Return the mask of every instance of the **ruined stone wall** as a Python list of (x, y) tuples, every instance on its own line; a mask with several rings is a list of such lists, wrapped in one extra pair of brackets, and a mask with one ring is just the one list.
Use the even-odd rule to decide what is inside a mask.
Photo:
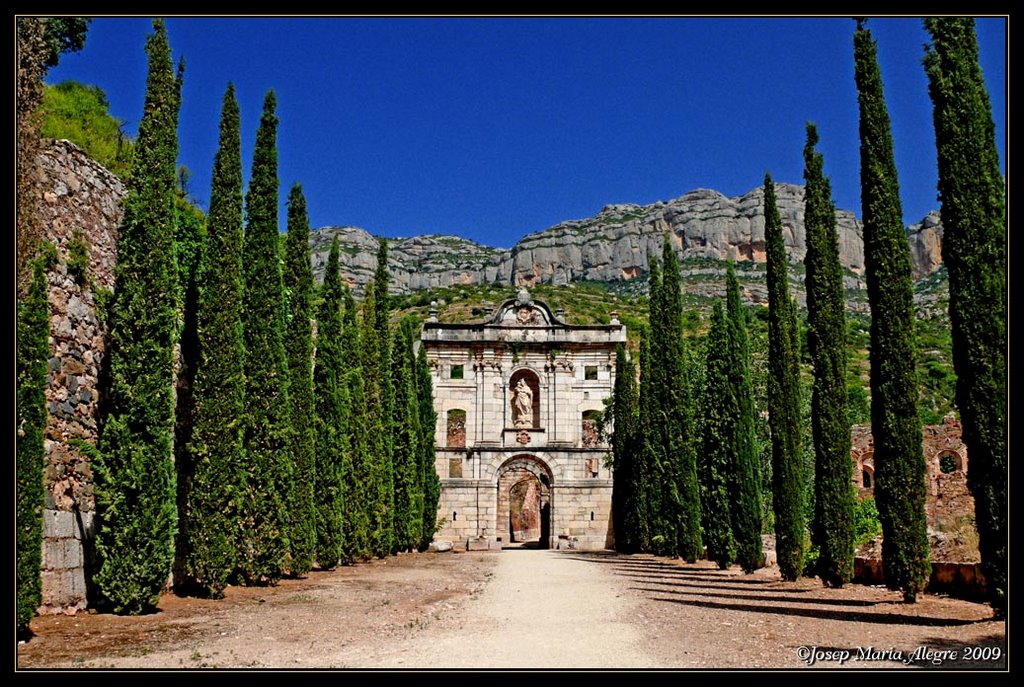
[[(59, 261), (49, 273), (50, 336), (49, 385), (47, 391), (48, 421), (45, 444), (45, 500), (42, 584), (44, 613), (80, 609), (86, 606), (85, 566), (91, 563), (95, 503), (89, 459), (73, 442), (96, 443), (99, 402), (98, 383), (104, 364), (106, 330), (99, 303), (113, 291), (118, 229), (125, 184), (72, 143), (63, 141), (45, 142), (38, 158), (42, 181), (38, 217), (45, 239), (56, 245)], [(75, 252), (83, 247), (88, 263), (75, 270)]]
[[(974, 501), (967, 486), (966, 473), (968, 466), (968, 457), (966, 447), (962, 440), (962, 426), (953, 414), (948, 414), (941, 424), (922, 426), (922, 442), (927, 471), (927, 488), (926, 509), (929, 528), (950, 527), (959, 520), (974, 517)], [(852, 441), (851, 458), (854, 463), (854, 483), (861, 496), (873, 496), (874, 467), (873, 442), (870, 425), (854, 425), (851, 430)], [(943, 472), (943, 461), (945, 457), (948, 468), (953, 468), (948, 472)], [(865, 471), (870, 476), (871, 484), (867, 485), (864, 480)]]

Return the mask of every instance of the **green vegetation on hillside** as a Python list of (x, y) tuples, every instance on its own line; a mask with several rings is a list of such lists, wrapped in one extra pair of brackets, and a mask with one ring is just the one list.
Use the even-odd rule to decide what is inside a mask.
[(40, 111), (42, 115), (41, 134), (45, 138), (66, 139), (79, 146), (91, 157), (122, 179), (126, 179), (131, 167), (133, 152), (133, 142), (122, 130), (124, 123), (109, 113), (109, 105), (105, 92), (97, 86), (83, 84), (73, 81), (65, 81), (58, 84), (46, 86)]

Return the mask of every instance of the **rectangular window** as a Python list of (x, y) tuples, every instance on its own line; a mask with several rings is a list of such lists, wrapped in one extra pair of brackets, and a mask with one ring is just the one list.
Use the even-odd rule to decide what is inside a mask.
[(598, 370), (597, 366), (588, 366), (590, 365), (584, 367), (584, 380), (598, 380)]
[(464, 366), (460, 364), (461, 365), (452, 365), (450, 369), (450, 378), (460, 380), (464, 378)]

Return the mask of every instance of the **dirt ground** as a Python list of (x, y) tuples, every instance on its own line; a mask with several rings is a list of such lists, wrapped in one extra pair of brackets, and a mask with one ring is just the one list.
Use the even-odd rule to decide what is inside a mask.
[(915, 605), (904, 605), (899, 594), (877, 587), (852, 585), (840, 590), (824, 589), (816, 579), (782, 583), (775, 567), (744, 576), (737, 567), (722, 572), (705, 562), (692, 565), (648, 556), (566, 551), (508, 550), (498, 553), (448, 553), (405, 555), (283, 582), (276, 588), (229, 588), (223, 600), (213, 601), (165, 596), (156, 614), (139, 617), (86, 614), (39, 617), (31, 625), (36, 637), (18, 647), (18, 668), (582, 668), (592, 667), (659, 668), (813, 667), (1006, 669), (1006, 628), (985, 605), (925, 594)]

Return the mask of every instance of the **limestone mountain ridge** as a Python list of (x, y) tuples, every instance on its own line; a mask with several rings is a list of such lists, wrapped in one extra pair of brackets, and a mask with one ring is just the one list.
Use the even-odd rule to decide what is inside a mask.
[[(663, 234), (670, 234), (683, 265), (726, 260), (765, 262), (763, 191), (760, 186), (739, 197), (729, 197), (710, 189), (695, 189), (671, 201), (658, 201), (648, 205), (609, 204), (591, 218), (564, 221), (550, 228), (524, 235), (511, 249), (488, 247), (454, 235), (423, 235), (389, 240), (389, 265), (393, 292), (404, 293), (430, 288), (499, 283), (515, 286), (529, 286), (540, 283), (557, 285), (580, 281), (605, 282), (625, 281), (647, 275), (651, 257), (660, 255)], [(315, 275), (320, 280), (334, 235), (340, 239), (342, 277), (360, 294), (376, 268), (376, 238), (364, 229), (350, 226), (328, 226), (312, 230), (310, 240)], [(929, 276), (940, 267), (942, 228), (938, 212), (930, 212), (922, 221), (907, 228), (915, 280)], [(777, 202), (784, 228), (790, 262), (801, 263), (806, 252), (804, 222), (804, 190), (802, 185), (776, 183)], [(836, 209), (840, 256), (848, 288), (863, 289), (864, 258), (862, 225), (849, 210)]]

